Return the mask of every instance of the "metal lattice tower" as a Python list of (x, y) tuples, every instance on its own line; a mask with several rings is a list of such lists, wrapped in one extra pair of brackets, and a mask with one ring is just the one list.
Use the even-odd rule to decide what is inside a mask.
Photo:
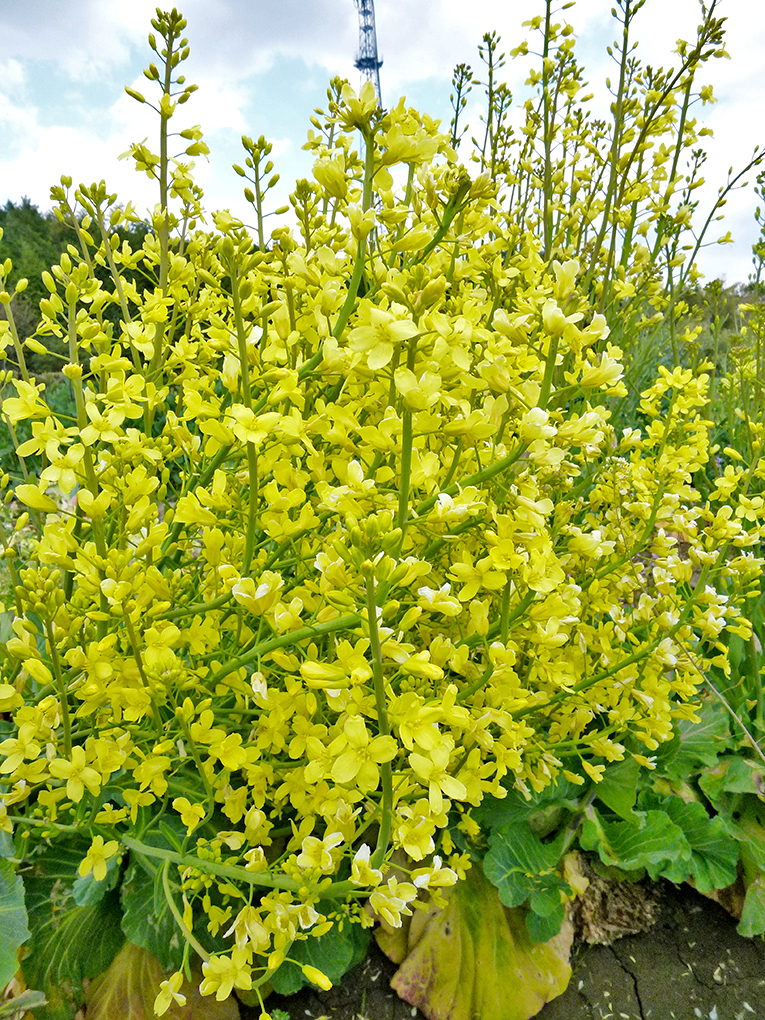
[(379, 72), (382, 62), (378, 57), (374, 10), (374, 0), (355, 0), (359, 13), (359, 54), (355, 62), (354, 66), (361, 71), (363, 77), (373, 83), (378, 101), (382, 107)]

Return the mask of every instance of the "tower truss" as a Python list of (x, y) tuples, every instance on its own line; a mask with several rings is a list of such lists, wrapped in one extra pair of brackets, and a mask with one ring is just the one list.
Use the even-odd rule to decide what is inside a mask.
[(356, 5), (359, 12), (359, 53), (354, 65), (366, 80), (372, 81), (374, 86), (378, 101), (382, 107), (379, 72), (382, 62), (378, 56), (374, 8), (374, 0), (355, 0)]

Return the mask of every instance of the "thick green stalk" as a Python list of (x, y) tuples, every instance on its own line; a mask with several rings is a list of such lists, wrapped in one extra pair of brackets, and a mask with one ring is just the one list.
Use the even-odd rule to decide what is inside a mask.
[(30, 378), (27, 367), (22, 343), (21, 343), (11, 305), (10, 300), (5, 306), (5, 314), (9, 323), (10, 330), (17, 359), (19, 370), (22, 378), (25, 382), (29, 382)]
[(175, 902), (169, 882), (169, 875), (170, 861), (166, 860), (162, 868), (162, 884), (165, 897), (167, 904), (182, 935), (185, 940), (204, 961), (209, 961), (210, 955), (199, 943), (186, 925), (180, 912)]
[[(601, 225), (594, 245), (592, 267), (587, 276), (586, 287), (590, 284), (595, 266), (599, 265), (600, 251), (610, 226), (611, 211), (615, 204), (615, 200), (620, 174), (619, 159), (624, 121), (624, 95), (628, 61), (631, 12), (631, 0), (624, 0), (624, 17), (620, 58), (619, 84), (613, 111), (613, 134), (608, 163), (610, 168), (609, 179), (605, 194)], [(602, 302), (608, 289), (605, 280), (603, 281)]]
[[(229, 272), (231, 280), (232, 298), (240, 364), (242, 397), (244, 405), (251, 409), (252, 403), (249, 375), (249, 367), (247, 343), (241, 307), (239, 284), (239, 272), (234, 255), (229, 261)], [(245, 541), (245, 547), (241, 574), (248, 575), (254, 547), (259, 494), (257, 456), (255, 445), (248, 441), (247, 448), (249, 495), (247, 531)]]
[(233, 599), (233, 592), (230, 591), (206, 603), (193, 604), (182, 609), (171, 610), (161, 614), (155, 618), (163, 620), (176, 620), (187, 616), (202, 615), (215, 610), (224, 606)]
[(128, 610), (127, 606), (123, 606), (125, 626), (132, 652), (143, 684), (150, 698), (157, 739), (161, 742), (163, 735), (163, 723), (158, 707), (155, 701), (152, 688), (145, 671), (137, 639)]
[[(354, 308), (365, 265), (367, 249), (367, 237), (361, 237), (358, 241), (358, 245), (354, 270), (349, 286), (347, 295), (332, 331), (332, 336), (336, 338), (340, 337)], [(375, 141), (374, 132), (367, 128), (362, 130), (365, 143), (365, 156), (364, 177), (362, 201), (362, 213), (367, 212), (372, 206), (372, 189), (374, 172)], [(301, 374), (305, 373), (311, 365), (311, 369), (320, 363), (323, 354), (321, 348), (303, 367)], [(316, 359), (315, 365), (311, 364)]]
[(402, 448), (400, 483), (397, 522), (397, 526), (403, 530), (406, 525), (408, 515), (413, 441), (413, 433), (412, 410), (404, 409), (403, 414)]
[(549, 54), (552, 0), (546, 0), (542, 79), (543, 101), (544, 180), (543, 185), (543, 215), (544, 259), (549, 260), (551, 256), (552, 240), (552, 198), (551, 194), (552, 166), (551, 152), (552, 148), (552, 124), (549, 79), (550, 75), (549, 64)]
[(307, 626), (280, 636), (258, 643), (242, 655), (230, 661), (217, 672), (212, 679), (210, 683), (218, 683), (224, 678), (242, 667), (258, 660), (258, 658), (275, 649), (296, 646), (306, 639), (340, 631), (352, 629), (360, 624), (361, 618), (359, 614), (353, 614), (322, 623)]
[[(183, 855), (171, 850), (153, 846), (125, 834), (116, 833), (115, 837), (127, 848), (139, 854), (203, 872), (238, 881), (254, 886), (284, 890), (299, 894), (306, 889), (306, 883), (283, 875), (273, 875), (267, 872), (253, 872), (239, 866), (221, 864), (191, 855)], [(338, 899), (360, 891), (351, 881), (333, 883), (327, 880), (319, 885), (315, 891), (323, 898)]]
[[(82, 379), (77, 342), (75, 304), (71, 300), (68, 304), (68, 337), (70, 362), (74, 367), (74, 373), (70, 376), (75, 402), (78, 428), (83, 431), (88, 421), (85, 406)], [(99, 488), (96, 476), (91, 447), (85, 445), (83, 459), (88, 489), (95, 500), (99, 494)], [(105, 560), (107, 556), (107, 545), (101, 520), (92, 520), (92, 531), (98, 554)], [(99, 606), (101, 613), (109, 614), (109, 604), (102, 591), (99, 596)], [(107, 632), (107, 620), (99, 620), (97, 626), (99, 640), (103, 639)]]
[[(381, 648), (378, 627), (378, 608), (375, 589), (374, 567), (371, 561), (366, 561), (362, 567), (365, 580), (367, 617), (379, 735), (389, 737), (390, 731), (387, 710)], [(370, 863), (373, 868), (379, 868), (383, 862), (389, 845), (392, 825), (393, 801), (392, 770), (390, 762), (382, 762), (380, 766), (382, 793), (381, 820), (375, 849), (370, 859)]]
[[(442, 490), (448, 495), (455, 495), (468, 486), (479, 485), (493, 478), (518, 461), (528, 448), (528, 443), (523, 442), (518, 444), (517, 448), (503, 458), (471, 475), (465, 477), (458, 482)], [(419, 517), (426, 513), (438, 500), (440, 492), (425, 500), (416, 507), (415, 513)]]
[(71, 759), (72, 749), (71, 724), (66, 686), (62, 673), (58, 650), (50, 620), (45, 620), (45, 629), (59, 696), (65, 755), (69, 759)]

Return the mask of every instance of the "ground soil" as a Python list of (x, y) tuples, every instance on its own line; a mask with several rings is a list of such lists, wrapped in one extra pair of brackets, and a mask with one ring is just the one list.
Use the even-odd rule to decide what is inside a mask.
[[(655, 927), (643, 934), (625, 937), (609, 945), (576, 945), (572, 959), (573, 975), (567, 991), (538, 1013), (539, 1020), (765, 1020), (765, 939), (748, 940), (737, 935), (735, 922), (722, 908), (685, 886), (679, 889), (664, 883), (658, 891), (659, 909)], [(367, 960), (347, 975), (342, 984), (326, 993), (307, 990), (289, 998), (269, 997), (268, 1009), (280, 1008), (289, 1014), (291, 1020), (424, 1020), (422, 1013), (398, 999), (388, 984), (396, 969), (374, 946)], [(243, 1020), (256, 1020), (257, 1012), (242, 1010)]]

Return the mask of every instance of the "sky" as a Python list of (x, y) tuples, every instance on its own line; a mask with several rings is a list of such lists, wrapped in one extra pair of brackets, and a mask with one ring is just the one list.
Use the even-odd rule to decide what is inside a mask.
[[(155, 187), (120, 156), (132, 142), (145, 140), (156, 150), (156, 117), (125, 94), (125, 84), (151, 94), (142, 71), (153, 56), (146, 41), (157, 0), (0, 0), (0, 205), (27, 197), (42, 210), (50, 208), (49, 190), (66, 173), (76, 183), (105, 179), (109, 189), (142, 210), (156, 203)], [(242, 162), (241, 135), (264, 136), (273, 142), (272, 157), (283, 179), (273, 195), (274, 206), (283, 204), (296, 179), (310, 175), (312, 157), (302, 149), (313, 108), (324, 106), (328, 81), (337, 74), (359, 87), (359, 72), (352, 66), (358, 50), (358, 14), (353, 0), (181, 0), (191, 52), (184, 73), (200, 88), (178, 114), (181, 128), (200, 123), (211, 152), (209, 162), (198, 158), (195, 174), (205, 190), (207, 209), (226, 208), (249, 224), (253, 217), (231, 163)], [(477, 48), (485, 31), (498, 31), (508, 51), (525, 37), (522, 20), (543, 11), (543, 0), (375, 0), (383, 104), (390, 107), (400, 98), (449, 125), (452, 69), (461, 61), (479, 67)], [(699, 212), (705, 217), (731, 166), (736, 174), (765, 140), (765, 4), (751, 0), (718, 0), (717, 14), (727, 17), (726, 45), (732, 60), (714, 60), (699, 73), (698, 83), (712, 85), (718, 102), (694, 109), (699, 121), (712, 129)], [(707, 278), (721, 277), (729, 283), (746, 280), (751, 270), (751, 246), (757, 238), (755, 172), (748, 172), (748, 187), (733, 192), (726, 205), (724, 223), (712, 225), (711, 239), (731, 231), (735, 243), (704, 247), (698, 264)], [(693, 41), (700, 11), (698, 0), (647, 0), (634, 21), (639, 57), (652, 66), (673, 66), (679, 58), (672, 52), (679, 37)], [(577, 53), (601, 110), (607, 109), (606, 77), (616, 72), (606, 50), (619, 28), (610, 13), (614, 0), (580, 0), (562, 15), (577, 34)], [(506, 80), (519, 104), (527, 96), (523, 83), (531, 64), (523, 59), (505, 64)], [(468, 110), (471, 127), (477, 134), (480, 92), (476, 88)]]

